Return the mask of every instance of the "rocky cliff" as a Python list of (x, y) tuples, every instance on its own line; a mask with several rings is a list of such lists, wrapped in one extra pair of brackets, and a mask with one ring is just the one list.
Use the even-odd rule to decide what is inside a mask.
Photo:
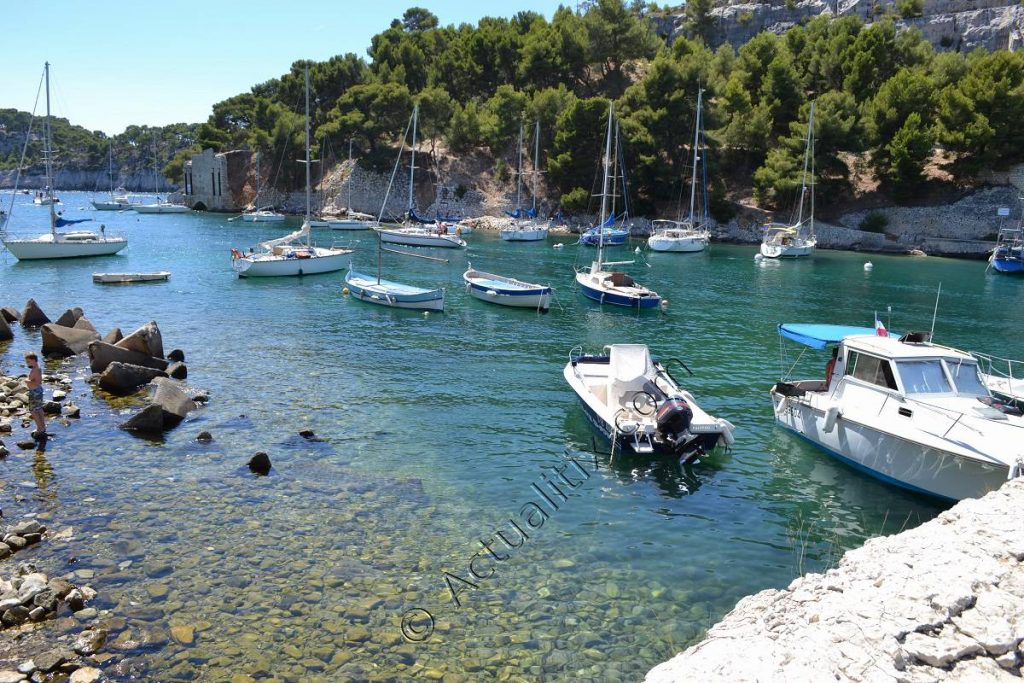
[[(109, 191), (110, 181), (106, 169), (93, 171), (83, 170), (62, 169), (55, 172), (54, 187), (58, 190), (75, 190), (105, 192)], [(118, 180), (124, 188), (131, 192), (146, 193), (154, 193), (154, 172), (150, 170), (122, 177)], [(18, 184), (19, 189), (41, 190), (46, 186), (45, 174), (36, 173), (22, 173)], [(16, 170), (0, 171), (0, 188), (14, 188)], [(159, 193), (167, 193), (177, 188), (178, 184), (171, 184), (161, 175), (159, 179)]]
[[(1024, 8), (1018, 3), (1011, 3), (1006, 0), (924, 0), (922, 16), (908, 19), (899, 18), (896, 3), (889, 0), (774, 0), (762, 3), (727, 0), (711, 10), (717, 24), (710, 41), (714, 48), (726, 42), (738, 47), (763, 30), (780, 34), (795, 25), (821, 15), (842, 16), (855, 15), (868, 22), (890, 11), (897, 19), (897, 28), (915, 27), (938, 50), (953, 50), (964, 52), (980, 47), (988, 50), (1013, 49), (1021, 43), (1021, 30), (1024, 25)], [(680, 35), (685, 35), (685, 16), (681, 6), (655, 19), (656, 31), (670, 42)]]
[(835, 569), (795, 579), (785, 590), (767, 590), (744, 599), (696, 645), (648, 672), (646, 683), (694, 681), (856, 681), (860, 682), (991, 681), (1020, 681), (1024, 652), (1024, 539), (1020, 532), (1020, 512), (1024, 504), (1024, 479), (1017, 478), (981, 499), (963, 501), (922, 526), (893, 536), (869, 540), (862, 548), (848, 552)]

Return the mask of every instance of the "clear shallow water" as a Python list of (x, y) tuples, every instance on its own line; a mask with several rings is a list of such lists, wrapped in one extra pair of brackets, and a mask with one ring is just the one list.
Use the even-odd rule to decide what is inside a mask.
[[(389, 679), (423, 675), (451, 678), (631, 680), (693, 642), (745, 594), (788, 584), (800, 571), (821, 570), (869, 537), (917, 525), (943, 509), (928, 499), (894, 490), (839, 465), (773, 425), (767, 391), (781, 371), (777, 321), (815, 321), (871, 325), (875, 310), (897, 330), (929, 328), (938, 282), (944, 283), (935, 333), (941, 343), (1020, 358), (1024, 280), (984, 274), (984, 263), (820, 251), (812, 261), (754, 264), (754, 247), (716, 245), (705, 255), (654, 254), (637, 277), (671, 301), (667, 315), (600, 309), (573, 292), (572, 265), (592, 259), (592, 249), (506, 242), (480, 232), (446, 265), (385, 254), (385, 275), (411, 284), (448, 287), (447, 314), (384, 310), (341, 297), (341, 273), (297, 279), (237, 280), (230, 269), (229, 250), (284, 232), (282, 226), (244, 225), (219, 215), (153, 216), (86, 213), (88, 194), (64, 193), (67, 216), (94, 215), (128, 234), (131, 245), (122, 256), (60, 263), (0, 261), (0, 304), (21, 307), (30, 295), (53, 317), (77, 304), (101, 331), (158, 320), (167, 346), (186, 350), (191, 385), (209, 390), (212, 402), (158, 444), (134, 438), (115, 429), (125, 405), (92, 396), (81, 359), (62, 366), (76, 377), (72, 397), (83, 406), (83, 420), (59, 428), (45, 455), (17, 452), (0, 465), (5, 498), (18, 491), (29, 498), (18, 509), (43, 512), (55, 528), (74, 527), (72, 541), (44, 543), (31, 555), (53, 571), (78, 571), (98, 589), (115, 651), (147, 678), (225, 680), (236, 674), (292, 680)], [(683, 358), (696, 373), (686, 384), (710, 412), (739, 426), (735, 448), (687, 469), (668, 462), (616, 461), (594, 452), (592, 432), (560, 374), (571, 346), (646, 342), (657, 356)], [(485, 305), (463, 292), (460, 278), (469, 260), (477, 267), (555, 286), (557, 303), (547, 316)], [(571, 456), (590, 478), (564, 470), (578, 485), (554, 512), (535, 493)], [(171, 270), (169, 283), (121, 287), (93, 285), (92, 271)], [(512, 519), (530, 536), (504, 559), (470, 561), (498, 530), (514, 542)], [(433, 613), (434, 635), (421, 643), (402, 637), (401, 616), (416, 608)], [(318, 231), (321, 244), (356, 237), (356, 268), (371, 269), (376, 260), (370, 236)], [(0, 362), (5, 371), (19, 372), (21, 352), (39, 344), (38, 335), (19, 331)], [(42, 232), (44, 209), (18, 205), (10, 230)], [(257, 449), (271, 454), (275, 476), (253, 479), (243, 465)], [(521, 510), (533, 500), (550, 515), (532, 530)], [(822, 374), (826, 357), (808, 354), (801, 366), (810, 376)], [(183, 645), (169, 634), (172, 626), (194, 626), (195, 642)], [(308, 425), (324, 441), (310, 444), (295, 434)], [(209, 446), (193, 441), (202, 428), (215, 435)], [(452, 604), (446, 571), (461, 604)]]

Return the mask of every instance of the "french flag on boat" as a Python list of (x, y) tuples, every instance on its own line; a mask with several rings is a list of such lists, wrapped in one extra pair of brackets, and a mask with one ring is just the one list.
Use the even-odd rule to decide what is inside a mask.
[(880, 320), (875, 312), (875, 325), (876, 335), (882, 337), (888, 337), (888, 332), (884, 325)]

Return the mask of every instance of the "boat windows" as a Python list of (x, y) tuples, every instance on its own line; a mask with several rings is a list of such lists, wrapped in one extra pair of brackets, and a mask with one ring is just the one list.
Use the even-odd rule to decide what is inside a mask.
[(909, 361), (898, 361), (897, 364), (906, 394), (935, 394), (952, 393), (952, 388), (949, 384), (941, 360), (933, 360)]
[(988, 396), (988, 391), (980, 378), (977, 364), (972, 362), (957, 362), (947, 361), (947, 365), (956, 388), (958, 394), (972, 396)]
[(853, 377), (872, 384), (894, 390), (898, 389), (890, 362), (886, 360), (857, 352), (851, 352), (848, 364), (847, 374)]

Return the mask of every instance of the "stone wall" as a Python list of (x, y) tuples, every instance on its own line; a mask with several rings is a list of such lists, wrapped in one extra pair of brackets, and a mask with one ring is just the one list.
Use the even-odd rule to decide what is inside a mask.
[(647, 673), (646, 683), (694, 681), (862, 681), (866, 682), (985, 681), (1020, 680), (1024, 649), (1024, 537), (1021, 531), (1021, 512), (1024, 508), (1024, 479), (1017, 478), (981, 499), (963, 501), (922, 526), (896, 535), (868, 540), (863, 547), (847, 552), (836, 568), (796, 579), (785, 590), (766, 590), (741, 600), (731, 612), (709, 630), (704, 640)]
[(172, 199), (183, 203), (190, 207), (204, 210), (238, 212), (245, 206), (243, 199), (246, 177), (249, 171), (251, 152), (239, 150), (218, 154), (209, 148), (194, 156), (184, 164), (185, 185), (181, 192)]

